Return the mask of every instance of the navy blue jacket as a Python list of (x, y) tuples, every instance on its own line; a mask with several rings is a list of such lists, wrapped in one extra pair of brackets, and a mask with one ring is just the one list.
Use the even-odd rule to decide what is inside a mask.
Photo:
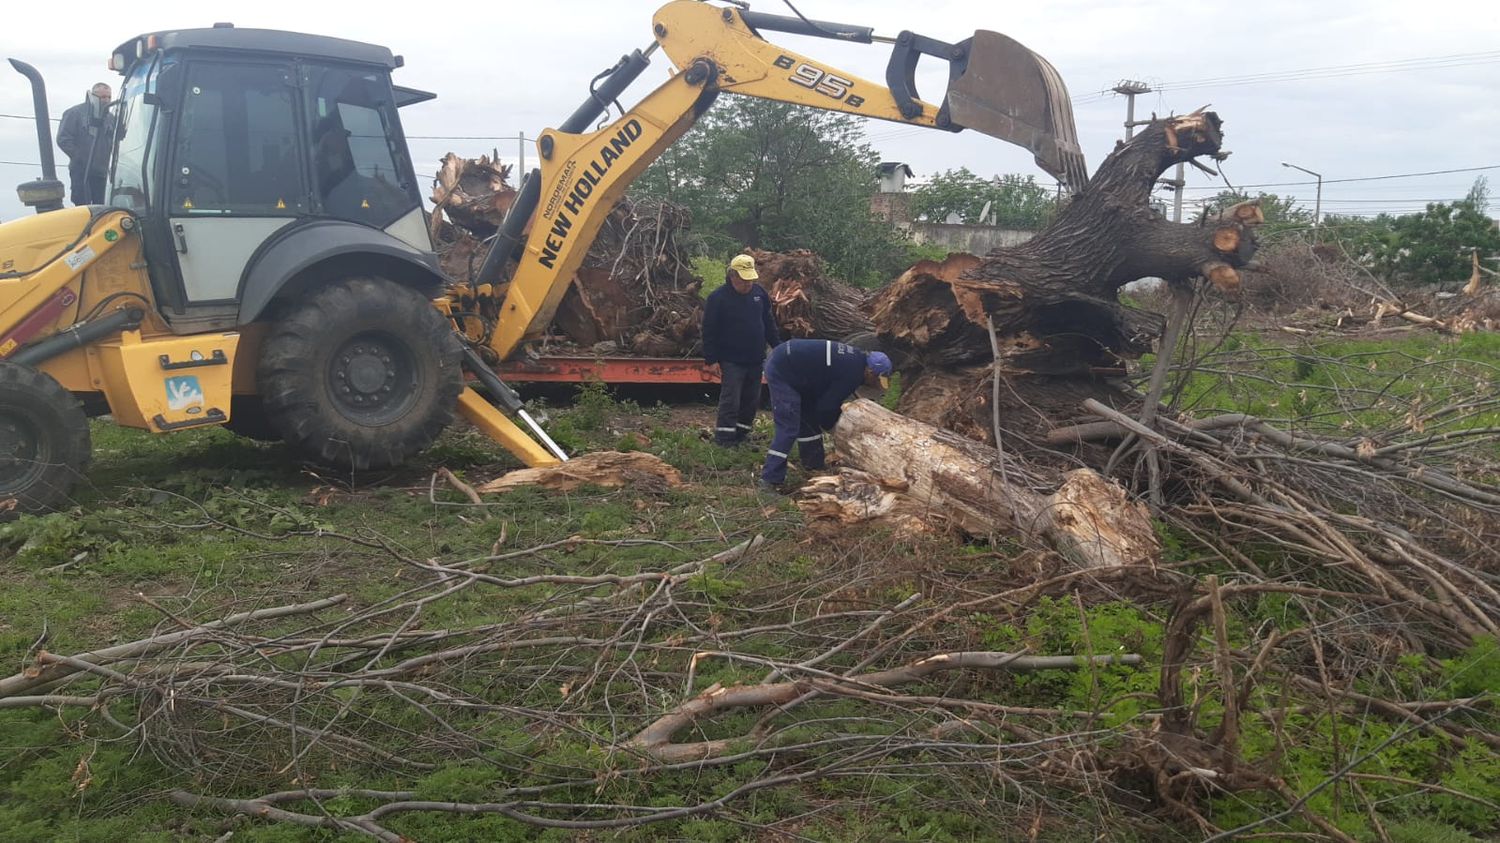
[(853, 394), (864, 383), (867, 366), (867, 353), (857, 348), (835, 341), (811, 339), (793, 339), (774, 348), (766, 369), (766, 379), (774, 386), (778, 380), (794, 388), (803, 398), (806, 412), (806, 402), (813, 402), (812, 412), (820, 430), (831, 430), (840, 418), (842, 402)]
[(725, 362), (743, 365), (760, 364), (765, 358), (767, 348), (776, 346), (781, 340), (773, 317), (768, 293), (759, 284), (752, 284), (750, 291), (744, 294), (737, 293), (728, 281), (707, 297), (703, 315), (702, 334), (704, 360), (710, 365)]

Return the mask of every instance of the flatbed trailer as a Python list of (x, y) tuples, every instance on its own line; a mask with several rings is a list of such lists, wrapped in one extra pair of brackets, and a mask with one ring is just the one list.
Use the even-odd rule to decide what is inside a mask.
[(516, 383), (578, 383), (601, 382), (608, 384), (670, 384), (693, 385), (716, 384), (720, 379), (705, 370), (703, 360), (695, 358), (554, 355), (510, 361), (501, 364), (496, 371), (504, 381)]

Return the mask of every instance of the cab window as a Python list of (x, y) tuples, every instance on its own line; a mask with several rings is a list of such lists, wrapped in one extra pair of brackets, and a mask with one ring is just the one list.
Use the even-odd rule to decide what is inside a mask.
[(190, 64), (184, 90), (171, 170), (169, 208), (174, 215), (227, 214), (258, 216), (291, 216), (308, 210), (298, 147), (295, 91), (288, 68), (278, 65), (216, 64)]
[(324, 214), (384, 227), (394, 222), (420, 205), (399, 132), (389, 80), (382, 74), (332, 67), (309, 68), (309, 125), (316, 193)]

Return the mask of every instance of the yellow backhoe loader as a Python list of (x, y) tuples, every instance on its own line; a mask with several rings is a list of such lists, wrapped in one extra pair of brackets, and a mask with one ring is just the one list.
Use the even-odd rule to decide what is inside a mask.
[[(1087, 180), (1064, 84), (1050, 64), (1004, 35), (985, 31), (953, 44), (906, 32), (884, 39), (864, 27), (755, 12), (745, 6), (674, 0), (655, 13), (652, 40), (594, 78), (582, 106), (536, 140), (541, 167), (528, 173), (474, 284), (455, 285), (438, 270), (398, 109), (435, 96), (391, 83), (403, 60), (382, 46), (298, 33), (216, 26), (141, 35), (118, 46), (108, 64), (125, 78), (120, 96), (100, 118), (114, 124), (107, 197), (102, 205), (64, 209), (53, 162), (44, 82), (34, 67), (10, 60), (31, 82), (43, 174), (17, 190), (36, 215), (0, 225), (0, 510), (30, 513), (62, 504), (90, 458), (89, 416), (110, 415), (116, 424), (162, 433), (220, 424), (249, 437), (283, 440), (305, 459), (348, 470), (394, 466), (429, 445), (459, 412), (531, 466), (567, 459), (492, 369), (544, 330), (608, 212), (634, 178), (692, 125), (722, 91), (948, 131), (975, 130), (1028, 148), (1042, 168), (1076, 192)], [(769, 42), (768, 31), (892, 46), (884, 85), (875, 84)], [(598, 128), (659, 48), (674, 65), (669, 79), (603, 128)], [(950, 83), (939, 105), (918, 98), (914, 71), (923, 56), (948, 63)]]

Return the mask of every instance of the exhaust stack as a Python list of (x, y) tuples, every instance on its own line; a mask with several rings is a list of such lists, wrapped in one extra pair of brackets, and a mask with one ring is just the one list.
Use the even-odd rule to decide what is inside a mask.
[(44, 81), (40, 73), (30, 64), (11, 58), (9, 63), (31, 82), (34, 116), (43, 173), (43, 178), (18, 185), (17, 190), (21, 202), (29, 207), (33, 207), (38, 214), (62, 209), (65, 190), (63, 183), (57, 179), (50, 122)]

